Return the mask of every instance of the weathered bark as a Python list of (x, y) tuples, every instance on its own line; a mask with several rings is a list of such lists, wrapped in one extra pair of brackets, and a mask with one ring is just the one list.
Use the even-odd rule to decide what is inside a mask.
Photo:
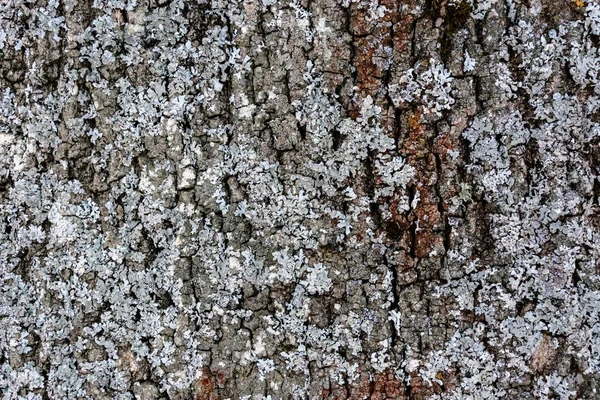
[(459, 399), (598, 398), (600, 368), (598, 172), (600, 165), (598, 97), (600, 7), (591, 0), (295, 0), (39, 1), (9, 0), (0, 5), (0, 282), (0, 384), (5, 398), (182, 399)]

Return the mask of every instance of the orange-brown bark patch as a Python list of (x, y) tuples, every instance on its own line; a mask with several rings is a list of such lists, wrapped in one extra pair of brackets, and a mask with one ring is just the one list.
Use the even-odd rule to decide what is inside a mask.
[(210, 372), (208, 368), (204, 368), (201, 373), (201, 375), (194, 383), (195, 395), (194, 400), (218, 400), (219, 398), (216, 392), (215, 394), (216, 384), (215, 380), (213, 376)]

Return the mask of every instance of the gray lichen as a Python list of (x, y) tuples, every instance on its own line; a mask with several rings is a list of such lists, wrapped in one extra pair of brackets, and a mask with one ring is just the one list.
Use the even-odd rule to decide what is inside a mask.
[(378, 0), (163, 0), (10, 0), (0, 4), (0, 384), (3, 399), (499, 399), (600, 399), (600, 226), (598, 220), (600, 188), (600, 52), (600, 5), (591, 0)]

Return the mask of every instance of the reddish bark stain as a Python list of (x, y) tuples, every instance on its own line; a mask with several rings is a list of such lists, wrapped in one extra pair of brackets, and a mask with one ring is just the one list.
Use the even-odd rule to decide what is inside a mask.
[(456, 387), (456, 375), (454, 371), (446, 371), (438, 373), (436, 377), (442, 382), (443, 386), (436, 383), (430, 384), (422, 380), (415, 371), (411, 376), (410, 385), (407, 385), (403, 380), (396, 378), (392, 371), (384, 371), (386, 372), (376, 373), (371, 379), (367, 373), (361, 373), (360, 378), (350, 384), (344, 385), (339, 385), (335, 384), (328, 388), (324, 388), (321, 393), (321, 398), (331, 400), (361, 400), (365, 399), (374, 400), (391, 400), (426, 399), (435, 394), (450, 390)]
[[(220, 398), (216, 392), (215, 394), (216, 384), (215, 379), (207, 367), (202, 370), (201, 376), (194, 382), (195, 392), (194, 400), (217, 400)], [(220, 374), (223, 381), (224, 379), (223, 374)], [(217, 371), (217, 377), (219, 377), (219, 373)]]

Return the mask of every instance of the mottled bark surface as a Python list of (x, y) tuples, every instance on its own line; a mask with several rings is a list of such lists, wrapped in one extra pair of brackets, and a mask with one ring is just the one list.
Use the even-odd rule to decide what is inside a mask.
[(592, 0), (164, 0), (3, 0), (0, 9), (0, 391), (5, 399), (600, 399), (600, 222), (598, 218), (600, 105), (600, 6)]

